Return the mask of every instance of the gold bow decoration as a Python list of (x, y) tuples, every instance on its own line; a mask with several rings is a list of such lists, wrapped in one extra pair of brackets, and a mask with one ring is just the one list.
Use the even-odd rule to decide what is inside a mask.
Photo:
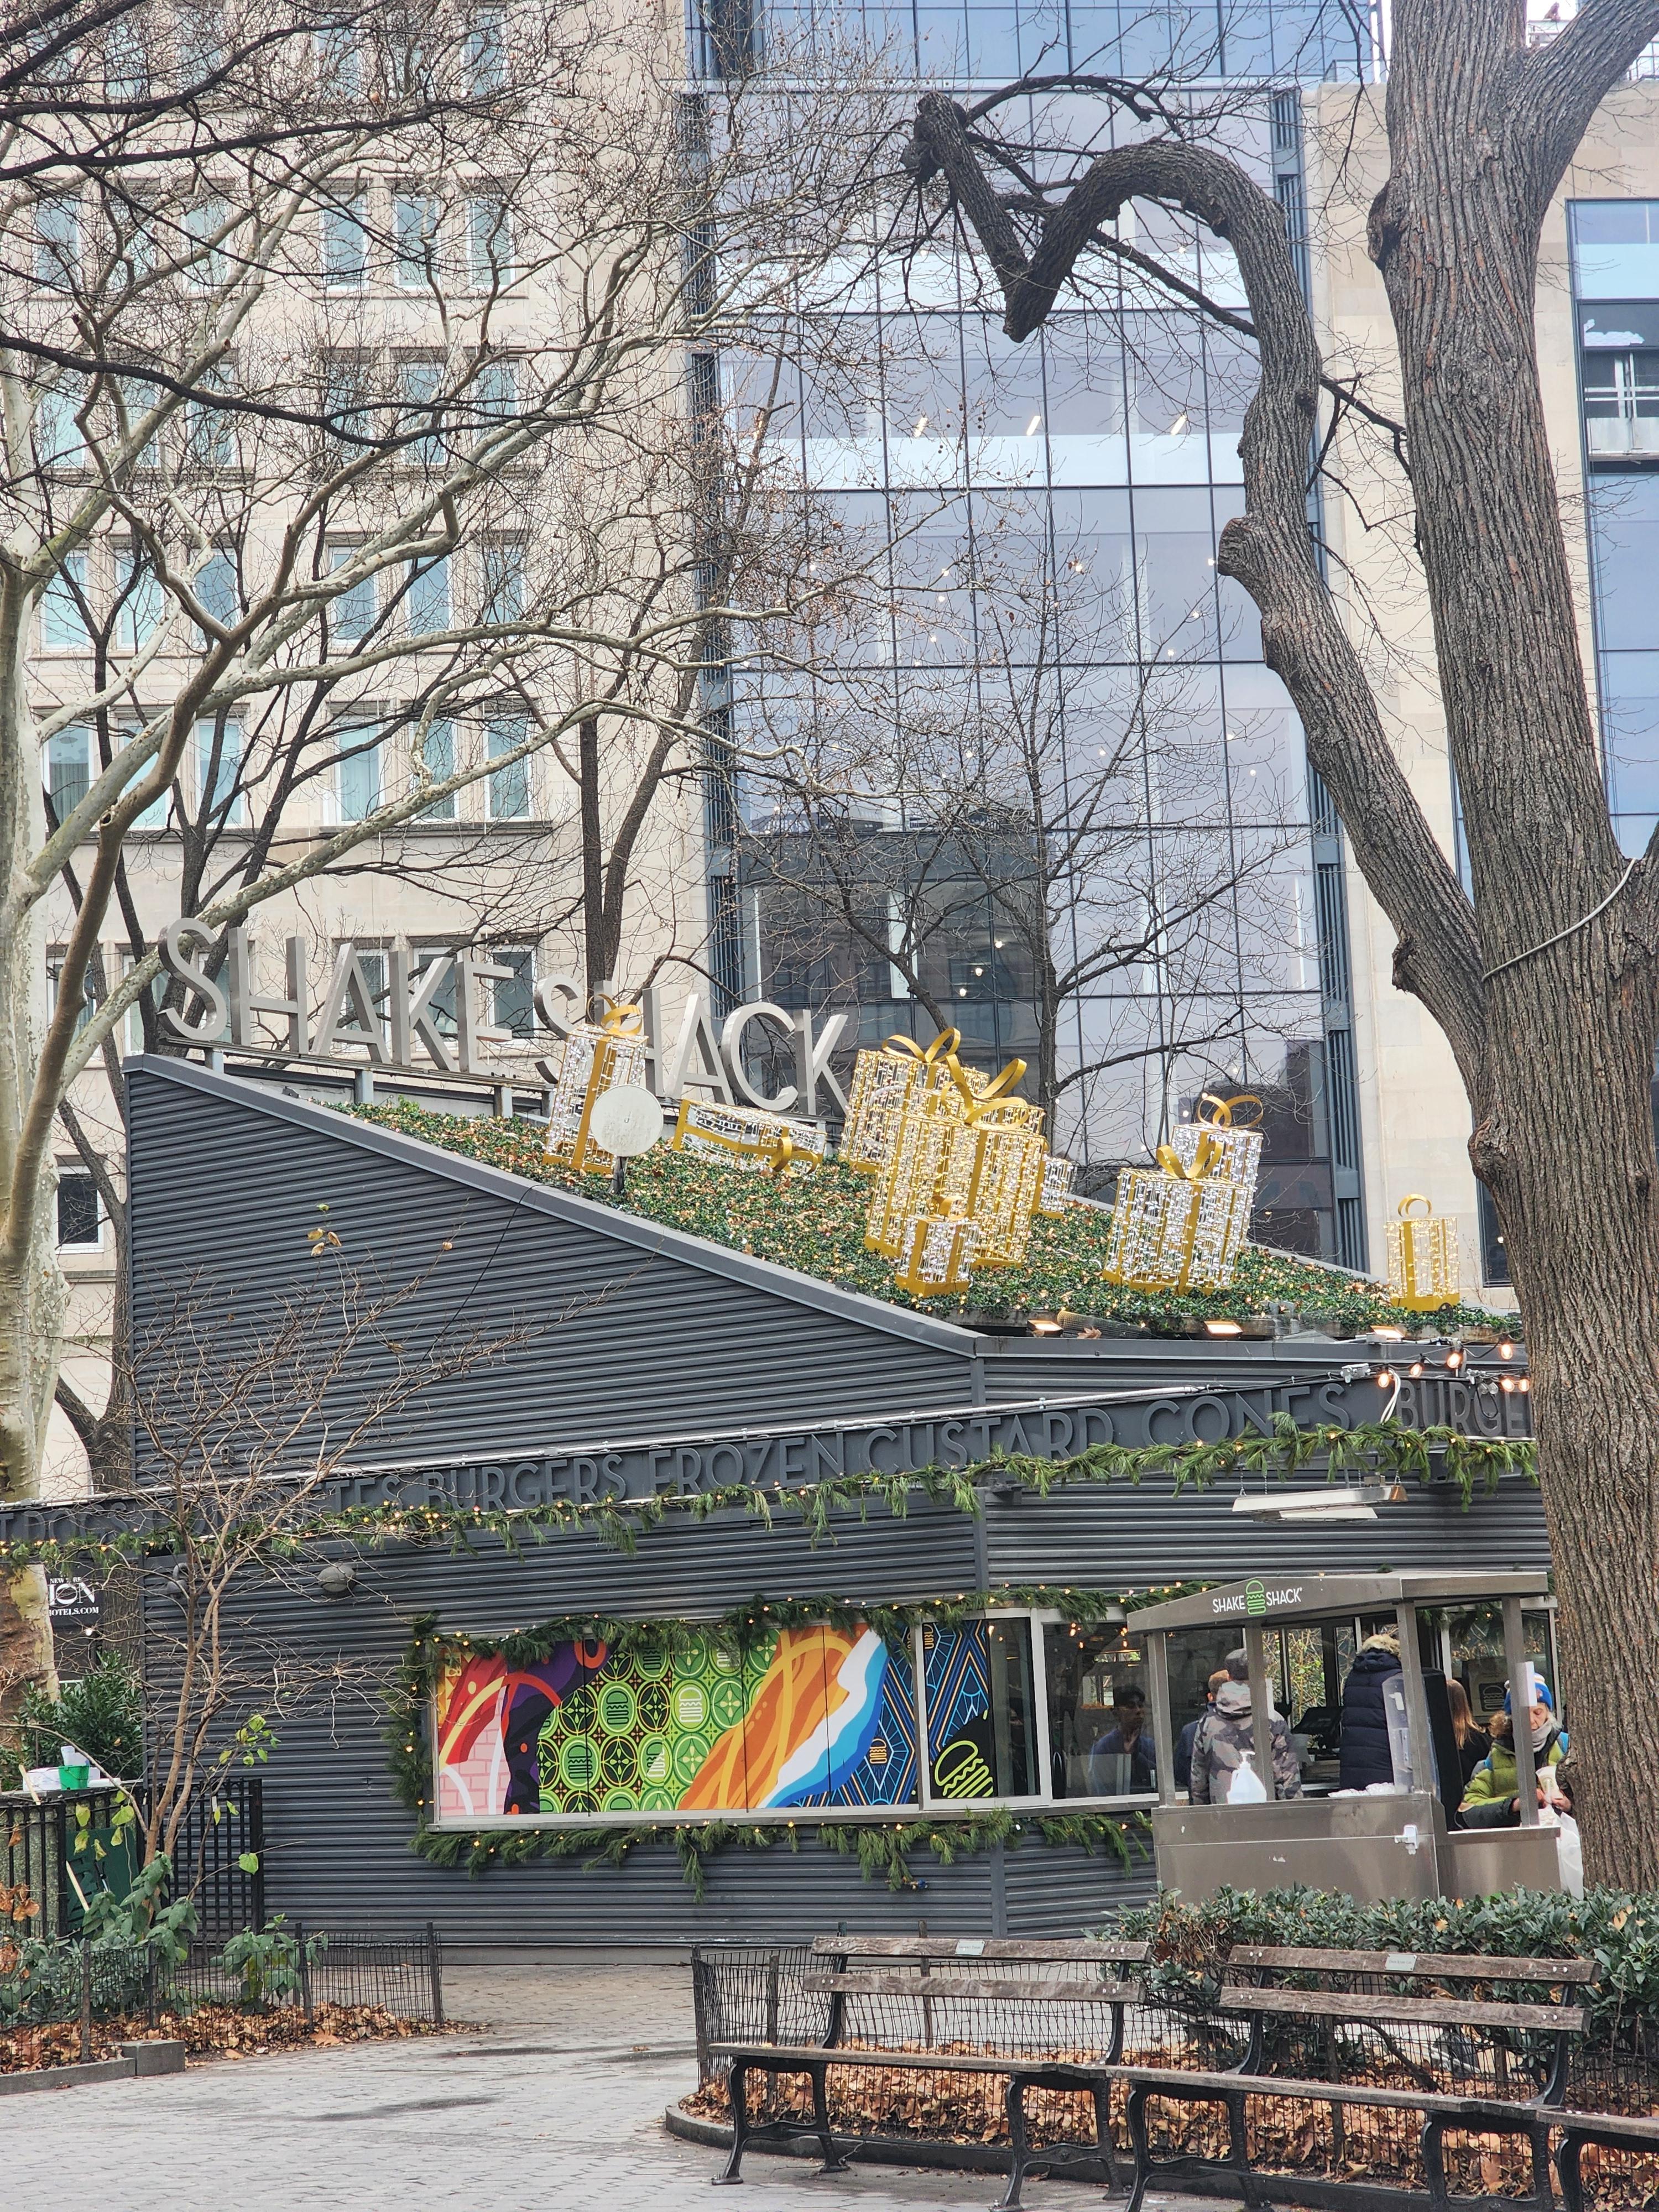
[[(1390, 1292), (1395, 1303), (1410, 1311), (1426, 1312), (1458, 1303), (1461, 1297), (1461, 1268), (1455, 1224), (1449, 1217), (1434, 1215), (1431, 1200), (1422, 1194), (1410, 1194), (1398, 1202), (1396, 1219), (1387, 1225)], [(1422, 1216), (1413, 1216), (1410, 1210), (1417, 1206), (1425, 1209)]]

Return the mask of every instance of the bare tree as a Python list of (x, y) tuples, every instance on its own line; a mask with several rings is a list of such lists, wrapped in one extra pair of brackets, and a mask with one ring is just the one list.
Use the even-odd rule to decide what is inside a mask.
[[(220, 12), (102, 3), (63, 9), (14, 36), (0, 96), (15, 103), (0, 228), (0, 392), (7, 474), (0, 492), (0, 1479), (10, 1497), (31, 1493), (57, 1376), (63, 1292), (48, 1231), (52, 1133), (77, 1073), (114, 1043), (131, 1010), (154, 1035), (159, 921), (134, 857), (171, 830), (179, 904), (214, 933), (370, 861), (389, 866), (468, 793), (510, 830), (569, 734), (600, 717), (613, 747), (701, 743), (691, 684), (720, 607), (698, 549), (684, 365), (832, 255), (843, 208), (857, 204), (869, 104), (861, 86), (744, 82), (689, 95), (663, 71), (652, 31), (556, 0), (517, 0), (498, 10), (300, 10), (259, 0)], [(99, 945), (112, 914), (125, 936), (125, 972), (98, 979)], [(791, 579), (776, 572), (752, 617), (790, 603)]]
[(1138, 198), (1188, 210), (1230, 243), (1243, 276), (1261, 373), (1242, 441), (1248, 508), (1224, 533), (1220, 560), (1261, 608), (1266, 658), (1288, 689), (1369, 884), (1397, 932), (1395, 981), (1423, 1000), (1450, 1042), (1473, 1109), (1472, 1161), (1497, 1203), (1528, 1334), (1542, 1485), (1587, 1785), (1585, 1829), (1592, 1873), (1634, 1887), (1659, 1883), (1659, 1621), (1654, 1601), (1659, 1574), (1659, 1196), (1650, 1095), (1659, 1011), (1655, 854), (1625, 860), (1608, 817), (1534, 356), (1534, 301), (1541, 223), (1599, 102), (1659, 32), (1654, 0), (1591, 0), (1548, 46), (1528, 52), (1522, 9), (1406, 2), (1396, 9), (1385, 114), (1390, 167), (1370, 211), (1369, 244), (1386, 285), (1398, 349), (1407, 477), (1474, 890), (1467, 898), (1395, 759), (1375, 695), (1309, 540), (1305, 498), (1310, 452), (1328, 428), (1319, 348), (1276, 204), (1237, 161), (1170, 129), (1076, 165), (1034, 172), (990, 123), (934, 94), (922, 100), (907, 164), (924, 185), (940, 179), (1001, 285), (1011, 337), (1035, 330), (1127, 204)]

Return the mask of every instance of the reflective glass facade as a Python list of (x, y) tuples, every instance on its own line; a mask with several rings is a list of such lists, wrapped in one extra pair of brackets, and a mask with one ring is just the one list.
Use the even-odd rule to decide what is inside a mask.
[[(880, 908), (905, 906), (904, 870), (932, 869), (947, 917), (923, 950), (921, 985), (982, 1060), (1036, 1055), (1042, 994), (1024, 886), (1043, 876), (1052, 971), (1064, 984), (1057, 1021), (1060, 1139), (1104, 1190), (1116, 1164), (1144, 1160), (1206, 1090), (1259, 1093), (1270, 1133), (1255, 1232), (1265, 1243), (1365, 1263), (1340, 841), (1333, 813), (1307, 775), (1299, 724), (1261, 655), (1254, 606), (1215, 568), (1220, 529), (1243, 503), (1237, 435), (1255, 378), (1252, 348), (1109, 261), (1093, 265), (1087, 302), (1063, 302), (1038, 336), (1015, 348), (962, 264), (938, 253), (862, 283), (825, 359), (796, 361), (775, 418), (820, 528), (842, 541), (867, 532), (888, 542), (884, 611), (836, 647), (857, 665), (860, 709), (902, 726), (925, 697), (937, 725), (986, 728), (986, 800), (1002, 844), (914, 784), (867, 823), (868, 910), (864, 933), (819, 929), (775, 881), (799, 848), (787, 811), (749, 793), (741, 988), (792, 1004), (857, 1003), (866, 1042), (896, 1028), (932, 1034), (928, 1016), (878, 945)], [(1372, 74), (1370, 21), (1336, 7), (1168, 10), (1028, 7), (874, 9), (858, 19), (884, 54), (929, 75), (1005, 81), (1026, 70), (1146, 70), (1176, 54), (1203, 76), (1280, 79), (1231, 89), (1231, 143), (1279, 195), (1302, 244), (1301, 101), (1285, 79)], [(1126, 244), (1156, 252), (1222, 303), (1243, 305), (1231, 255), (1208, 235), (1137, 206), (1118, 225)], [(746, 727), (812, 719), (847, 670), (786, 678), (735, 676), (732, 732), (741, 758)], [(1105, 101), (1069, 94), (1010, 120), (1009, 132), (1080, 147), (1111, 143), (1114, 112)], [(1026, 726), (1042, 791), (1022, 814), (993, 764), (1012, 722)], [(739, 419), (753, 396), (729, 363), (725, 398)], [(800, 17), (780, 11), (779, 35), (811, 35)]]

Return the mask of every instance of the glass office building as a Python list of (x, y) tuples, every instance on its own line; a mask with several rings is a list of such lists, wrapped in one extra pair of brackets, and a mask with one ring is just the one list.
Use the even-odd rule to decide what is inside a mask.
[[(1035, 1056), (1041, 994), (1021, 894), (1020, 838), (1044, 853), (1047, 940), (1062, 991), (1056, 1017), (1060, 1138), (1101, 1191), (1120, 1163), (1143, 1161), (1205, 1091), (1254, 1091), (1265, 1100), (1269, 1140), (1255, 1232), (1264, 1242), (1363, 1267), (1366, 1261), (1340, 831), (1305, 763), (1298, 723), (1262, 659), (1254, 606), (1215, 569), (1219, 532), (1243, 501), (1237, 441), (1255, 374), (1249, 343), (1177, 304), (1122, 262), (1096, 264), (1085, 302), (1063, 301), (1040, 334), (1015, 348), (962, 263), (936, 251), (861, 283), (823, 362), (802, 356), (777, 419), (819, 518), (890, 541), (884, 611), (848, 639), (863, 708), (902, 725), (921, 696), (976, 719), (989, 755), (1019, 721), (1043, 787), (1029, 816), (1002, 807), (997, 868), (986, 868), (984, 825), (945, 819), (922, 781), (872, 813), (872, 896), (898, 906), (894, 871), (932, 869), (947, 923), (915, 950), (923, 984), (983, 1061)], [(1279, 195), (1305, 262), (1300, 82), (1372, 76), (1376, 59), (1370, 15), (1340, 6), (1118, 9), (1033, 5), (872, 9), (850, 18), (891, 69), (962, 88), (1067, 69), (1127, 76), (1176, 62), (1194, 103), (1225, 98), (1225, 137)], [(748, 794), (744, 830), (711, 808), (714, 908), (733, 988), (789, 1004), (858, 1003), (862, 1039), (932, 1026), (896, 967), (866, 939), (812, 927), (777, 887), (768, 852), (799, 858), (797, 828), (760, 790)], [(1136, 207), (1118, 225), (1125, 245), (1154, 252), (1224, 304), (1243, 305), (1231, 254), (1209, 236)], [(1103, 99), (1066, 94), (1007, 118), (1008, 134), (1093, 149), (1130, 125)], [(741, 760), (746, 719), (778, 712), (777, 682), (733, 672), (732, 739)], [(812, 21), (781, 8), (770, 21), (778, 40), (811, 39)], [(785, 711), (811, 716), (813, 678), (799, 677)]]

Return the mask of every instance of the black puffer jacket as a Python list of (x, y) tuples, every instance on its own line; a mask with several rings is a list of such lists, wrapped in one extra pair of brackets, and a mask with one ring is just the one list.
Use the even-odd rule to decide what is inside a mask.
[(1392, 1783), (1394, 1775), (1382, 1688), (1384, 1680), (1402, 1671), (1399, 1650), (1394, 1643), (1370, 1638), (1357, 1655), (1344, 1687), (1341, 1722), (1340, 1788), (1362, 1790), (1376, 1783)]

